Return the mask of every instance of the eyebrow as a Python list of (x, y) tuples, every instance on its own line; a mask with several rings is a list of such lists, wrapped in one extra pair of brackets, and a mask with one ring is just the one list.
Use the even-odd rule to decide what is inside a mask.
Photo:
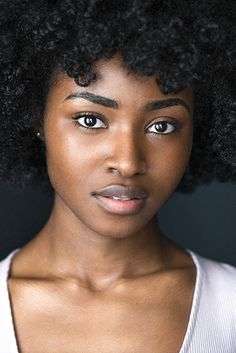
[[(72, 100), (80, 98), (84, 99), (96, 104), (99, 104), (106, 107), (117, 109), (119, 108), (119, 106), (118, 102), (112, 99), (98, 95), (88, 92), (74, 92), (64, 99), (67, 100)], [(159, 100), (150, 102), (145, 105), (144, 109), (147, 111), (152, 111), (165, 108), (167, 107), (176, 106), (182, 106), (187, 109), (188, 112), (190, 112), (190, 108), (184, 100), (180, 98), (169, 98), (167, 99)]]

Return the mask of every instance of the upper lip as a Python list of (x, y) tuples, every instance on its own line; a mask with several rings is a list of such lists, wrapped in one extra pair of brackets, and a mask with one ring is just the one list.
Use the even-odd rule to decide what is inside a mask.
[(110, 185), (92, 193), (92, 195), (100, 195), (106, 197), (116, 197), (122, 199), (143, 199), (148, 197), (147, 193), (142, 189), (136, 186), (130, 186), (118, 184), (114, 184), (116, 185)]

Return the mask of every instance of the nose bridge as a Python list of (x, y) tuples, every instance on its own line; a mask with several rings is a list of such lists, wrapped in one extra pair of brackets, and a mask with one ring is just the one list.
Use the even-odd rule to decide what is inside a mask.
[(114, 169), (119, 171), (121, 175), (131, 176), (138, 173), (144, 173), (146, 170), (146, 164), (144, 146), (142, 146), (142, 140), (141, 136), (134, 131), (136, 129), (125, 129), (121, 131), (113, 136), (111, 144), (111, 151), (109, 160), (108, 165), (109, 169)]

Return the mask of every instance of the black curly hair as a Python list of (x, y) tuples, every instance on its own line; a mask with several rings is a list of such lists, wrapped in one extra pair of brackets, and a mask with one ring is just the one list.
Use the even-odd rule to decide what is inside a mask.
[(87, 86), (96, 79), (96, 74), (93, 70), (93, 63), (100, 58), (110, 58), (118, 52), (122, 54), (124, 63), (128, 70), (140, 75), (156, 75), (158, 84), (163, 93), (176, 93), (187, 87), (192, 87), (194, 95), (194, 113), (193, 120), (194, 132), (192, 153), (186, 170), (176, 190), (183, 193), (192, 192), (197, 185), (210, 182), (214, 179), (223, 182), (236, 180), (236, 99), (236, 73), (236, 1), (202, 0), (181, 0), (175, 1), (159, 0), (38, 0), (0, 0), (0, 170), (0, 181), (22, 188), (39, 180), (43, 190), (51, 189), (47, 172), (44, 142), (35, 137), (37, 128), (43, 121), (45, 104), (54, 73), (58, 70), (67, 73), (78, 85)]

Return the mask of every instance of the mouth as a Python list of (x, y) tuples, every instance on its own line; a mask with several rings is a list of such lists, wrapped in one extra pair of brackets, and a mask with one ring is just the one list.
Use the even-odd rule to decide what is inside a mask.
[(122, 199), (115, 197), (110, 197), (98, 195), (94, 195), (94, 196), (100, 205), (101, 206), (106, 210), (111, 213), (121, 215), (134, 215), (138, 213), (143, 207), (146, 201), (146, 199)]
[(130, 186), (117, 184), (115, 185), (110, 185), (96, 192), (93, 192), (91, 195), (95, 197), (101, 207), (113, 214), (128, 215), (133, 215), (138, 213), (143, 207), (146, 201), (147, 196), (148, 196), (146, 192), (142, 189), (134, 186)]

